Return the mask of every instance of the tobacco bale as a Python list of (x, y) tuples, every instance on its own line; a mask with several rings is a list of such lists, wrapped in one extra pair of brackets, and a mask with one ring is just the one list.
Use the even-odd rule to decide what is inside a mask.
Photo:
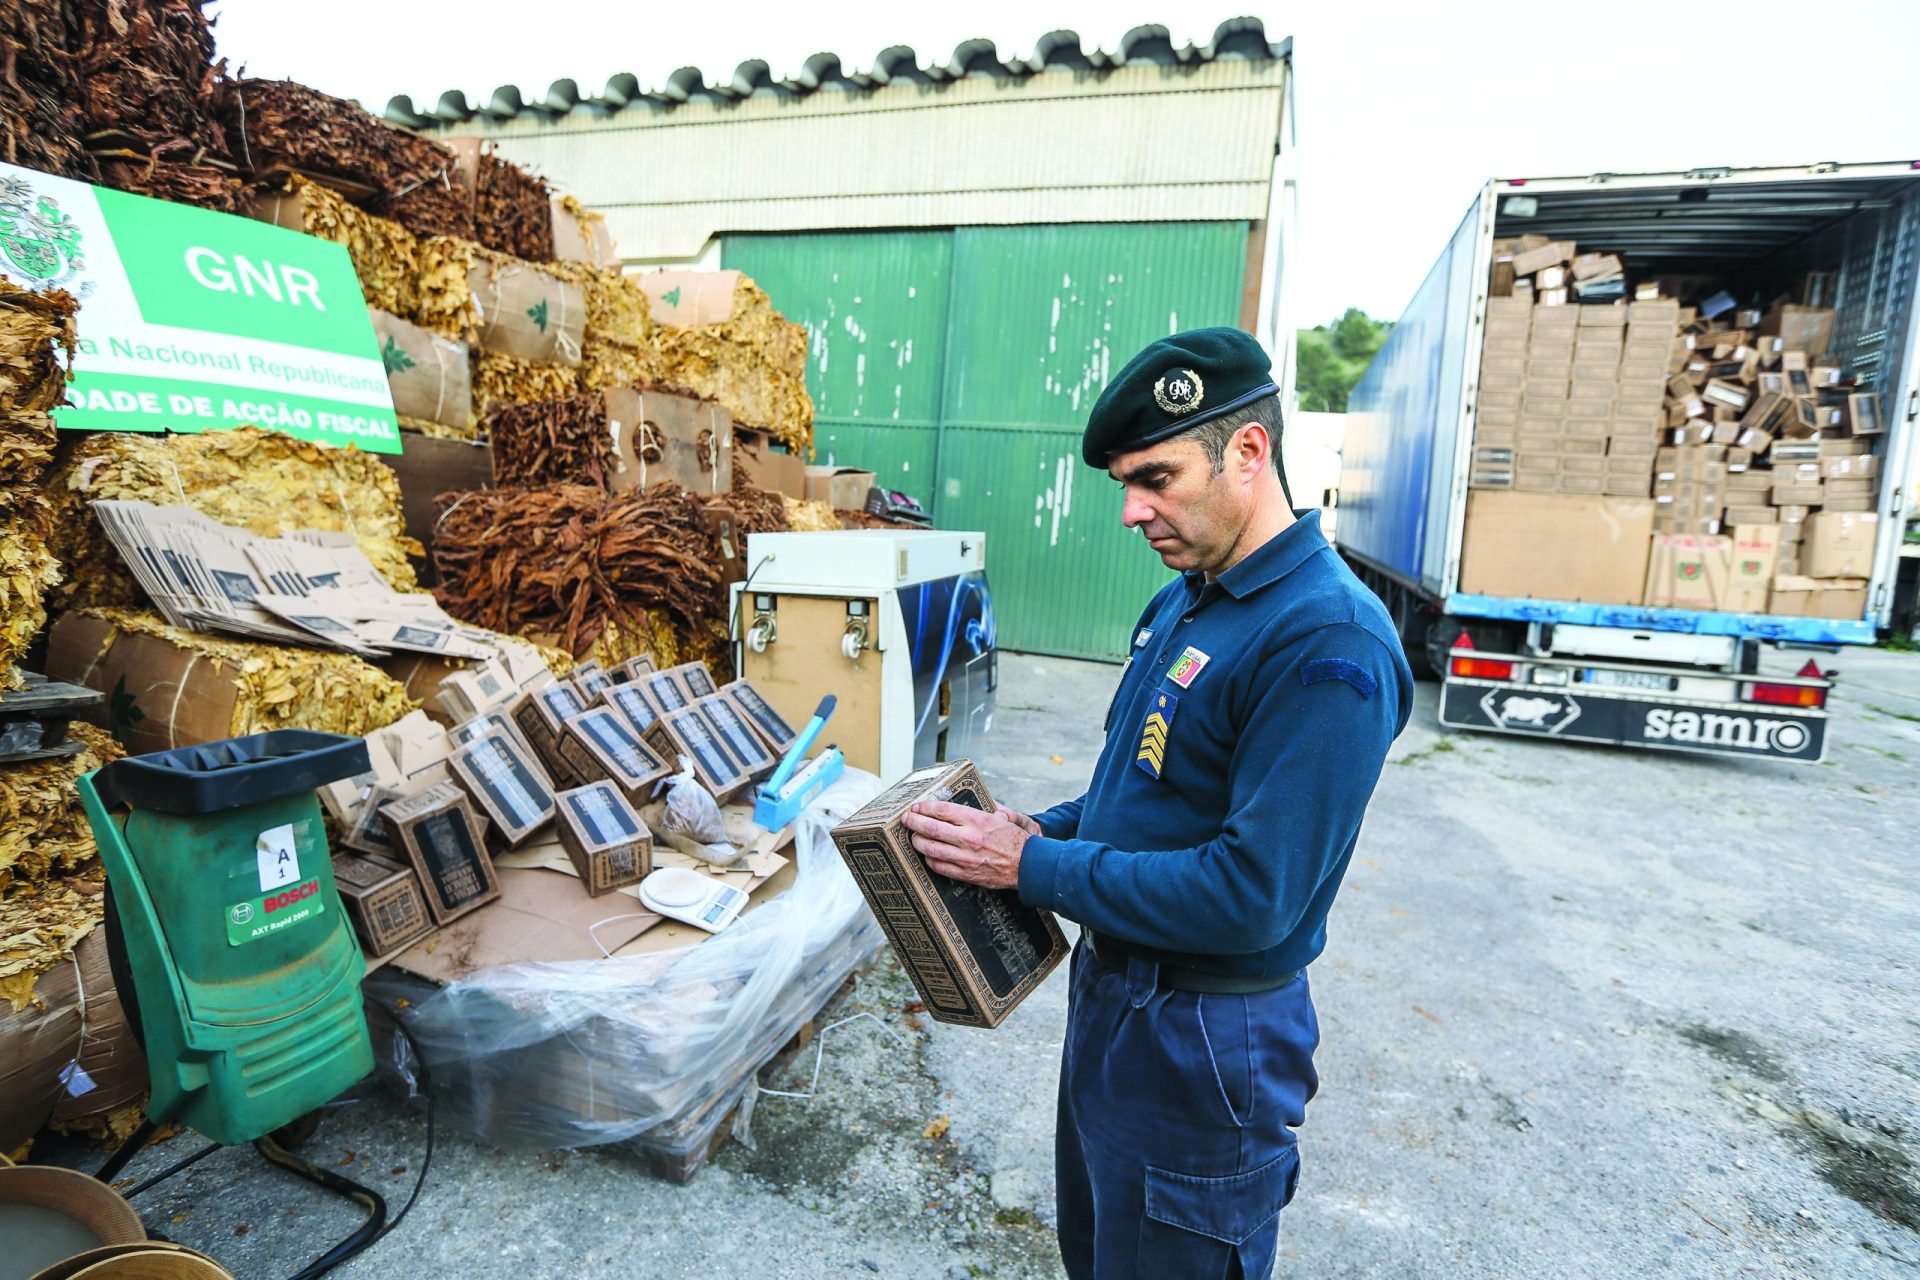
[(473, 354), (472, 388), (475, 414), (488, 420), (499, 406), (548, 402), (569, 396), (575, 391), (577, 370), (570, 366), (554, 363), (537, 363), (497, 352), (476, 349)]
[(229, 156), (228, 135), (210, 111), (212, 93), (224, 70), (224, 61), (216, 65), (212, 23), (203, 12), (205, 0), (80, 0), (81, 32), (76, 48), (85, 85), (84, 117), (87, 130), (129, 134), (151, 147), (175, 142), (192, 152), (223, 161)]
[(741, 534), (789, 531), (793, 527), (789, 519), (784, 495), (761, 489), (751, 483), (743, 468), (735, 467), (733, 474), (732, 492), (725, 497), (717, 496), (705, 500), (707, 505), (723, 504), (733, 510)]
[(376, 193), (362, 202), (368, 209), (393, 219), (417, 234), (473, 237), (474, 225), (472, 205), (455, 177), (455, 155), (439, 143), (389, 125), (355, 104), (290, 81), (247, 79), (223, 82), (217, 97), (219, 117), (234, 139), (239, 161), (259, 179), (278, 180), (291, 170), (370, 188)]
[(74, 315), (78, 303), (64, 291), (34, 292), (0, 276), (0, 486), (30, 484), (38, 480), (52, 460), (56, 435), (47, 411), (61, 403), (76, 339)]
[[(682, 326), (658, 321), (653, 342), (659, 353), (658, 384), (684, 389), (727, 406), (739, 425), (765, 430), (803, 457), (811, 455), (813, 407), (806, 385), (807, 336), (803, 327), (788, 321), (774, 309), (766, 293), (744, 274), (736, 272), (726, 319), (713, 323)], [(661, 284), (695, 274), (676, 271), (639, 279), (656, 302), (664, 297)]]
[(70, 734), (85, 744), (80, 752), (64, 758), (28, 762), (0, 768), (0, 899), (87, 866), (97, 854), (91, 830), (73, 787), (75, 778), (126, 754), (108, 732), (86, 723), (70, 724)]
[(0, 75), (0, 158), (9, 163), (86, 181), (95, 181), (98, 173), (79, 136), (85, 131), (79, 108), (83, 93), (73, 49), (80, 35), (80, 14), (72, 0), (13, 0), (0, 6), (0, 47), (7, 51), (5, 74)]
[(494, 143), (487, 143), (478, 156), (474, 196), (474, 219), (478, 241), (492, 249), (531, 262), (548, 262), (555, 256), (551, 215), (552, 190), (546, 181), (496, 154)]
[(418, 583), (407, 556), (424, 554), (424, 548), (406, 535), (398, 483), (391, 468), (375, 456), (351, 447), (337, 448), (251, 427), (192, 435), (84, 434), (65, 442), (60, 465), (46, 486), (57, 511), (54, 551), (68, 578), (54, 599), (62, 610), (87, 604), (131, 604), (139, 595), (131, 577), (88, 507), (96, 499), (136, 499), (161, 504), (185, 504), (216, 520), (271, 537), (302, 529), (350, 531), (372, 564), (395, 590), (414, 591)]
[(45, 598), (61, 580), (60, 567), (51, 549), (54, 527), (54, 507), (34, 489), (0, 489), (0, 692), (21, 688), (23, 684), (16, 666), (46, 622)]
[(347, 247), (368, 305), (404, 318), (415, 316), (421, 305), (422, 241), (399, 223), (359, 209), (330, 188), (297, 175), (285, 183), (256, 193), (252, 201), (252, 215)]
[(608, 426), (604, 397), (595, 392), (528, 404), (497, 404), (486, 420), (494, 451), (496, 474), (510, 479), (512, 484), (528, 486), (567, 483), (587, 483), (606, 489), (618, 462)]
[(566, 261), (553, 264), (552, 271), (581, 287), (585, 295), (587, 315), (579, 377), (581, 389), (592, 391), (615, 387), (643, 386), (658, 382), (662, 368), (659, 355), (653, 344), (655, 327), (651, 314), (651, 302), (637, 279), (614, 268), (599, 268), (578, 262)]
[(478, 312), (473, 296), (469, 275), (475, 252), (483, 247), (471, 241), (451, 236), (430, 236), (420, 240), (417, 251), (416, 304), (409, 317), (417, 324), (455, 340), (474, 343), (478, 336)]
[(187, 204), (226, 213), (241, 212), (245, 199), (244, 184), (228, 169), (187, 159), (171, 160), (172, 155), (192, 156), (198, 153), (170, 146), (157, 149), (147, 158), (121, 158), (105, 156), (99, 158), (102, 183), (120, 190), (176, 203)]
[(791, 530), (804, 532), (839, 531), (842, 526), (832, 504), (822, 501), (804, 501), (781, 494), (783, 504)]
[(148, 751), (280, 729), (306, 729), (360, 736), (397, 720), (417, 707), (402, 685), (366, 660), (336, 651), (255, 642), (174, 628), (150, 611), (106, 607), (75, 610), (55, 624), (49, 646), (49, 674), (114, 693), (126, 706), (104, 708), (130, 750)]
[(635, 635), (650, 630), (649, 615), (664, 613), (676, 628), (695, 635), (715, 622), (724, 625), (725, 601), (718, 544), (694, 498), (671, 484), (610, 494), (588, 484), (558, 484), (539, 488), (486, 490), (462, 495), (440, 516), (433, 555), (441, 583), (435, 594), (455, 617), (502, 632), (551, 634), (554, 643), (578, 657), (588, 654), (612, 625)]
[(225, 63), (215, 61), (212, 23), (203, 12), (204, 0), (79, 0), (82, 28), (76, 47), (84, 84), (83, 113), (88, 138), (96, 147), (102, 181), (121, 190), (227, 212), (238, 210), (243, 187), (232, 165), (227, 132), (212, 114), (212, 93), (224, 75)]
[(50, 410), (62, 402), (67, 382), (67, 364), (72, 358), (76, 343), (75, 314), (78, 302), (64, 290), (38, 291), (22, 287), (0, 274), (0, 414)]

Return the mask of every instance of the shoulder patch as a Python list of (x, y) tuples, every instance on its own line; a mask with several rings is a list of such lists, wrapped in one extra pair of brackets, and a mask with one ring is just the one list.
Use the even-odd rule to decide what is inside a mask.
[(1306, 663), (1301, 670), (1302, 685), (1331, 681), (1345, 682), (1365, 699), (1370, 699), (1378, 688), (1376, 678), (1362, 666), (1345, 658), (1320, 658)]

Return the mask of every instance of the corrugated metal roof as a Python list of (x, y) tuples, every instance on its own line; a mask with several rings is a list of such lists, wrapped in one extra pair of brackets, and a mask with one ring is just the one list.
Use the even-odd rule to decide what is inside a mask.
[(708, 83), (701, 69), (685, 66), (672, 74), (664, 85), (644, 90), (631, 72), (614, 75), (599, 95), (583, 95), (575, 79), (557, 79), (539, 99), (528, 98), (517, 85), (500, 86), (484, 103), (472, 102), (460, 89), (447, 90), (431, 108), (417, 109), (409, 95), (395, 95), (388, 103), (384, 116), (397, 124), (424, 130), (482, 120), (502, 121), (528, 115), (552, 119), (581, 110), (606, 116), (639, 106), (665, 112), (694, 101), (737, 102), (760, 96), (799, 98), (829, 89), (863, 93), (892, 85), (937, 85), (968, 78), (1022, 79), (1050, 72), (1099, 73), (1130, 66), (1190, 67), (1225, 59), (1276, 61), (1290, 58), (1291, 38), (1271, 43), (1259, 18), (1241, 17), (1219, 23), (1209, 44), (1175, 47), (1166, 26), (1144, 25), (1130, 29), (1114, 52), (1084, 50), (1079, 34), (1063, 29), (1042, 35), (1029, 59), (1002, 59), (991, 40), (975, 39), (960, 43), (949, 62), (921, 64), (913, 48), (897, 45), (881, 51), (866, 72), (846, 72), (838, 55), (824, 51), (810, 57), (798, 76), (775, 81), (765, 61), (743, 61), (728, 81)]

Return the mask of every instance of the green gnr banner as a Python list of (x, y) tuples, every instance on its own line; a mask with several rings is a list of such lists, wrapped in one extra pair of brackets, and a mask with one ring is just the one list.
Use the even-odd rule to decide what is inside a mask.
[(64, 289), (79, 299), (78, 343), (67, 401), (52, 414), (61, 429), (200, 432), (251, 424), (319, 442), (399, 454), (401, 442), (383, 362), (350, 258), (343, 246), (254, 220), (141, 197), (0, 163), (0, 274), (29, 289)]

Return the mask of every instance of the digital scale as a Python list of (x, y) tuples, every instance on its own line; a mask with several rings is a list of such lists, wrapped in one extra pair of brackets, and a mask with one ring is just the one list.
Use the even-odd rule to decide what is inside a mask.
[(736, 920), (750, 898), (747, 893), (709, 878), (689, 868), (669, 867), (653, 871), (638, 886), (640, 901), (649, 909), (661, 915), (688, 923), (712, 933), (718, 933)]

